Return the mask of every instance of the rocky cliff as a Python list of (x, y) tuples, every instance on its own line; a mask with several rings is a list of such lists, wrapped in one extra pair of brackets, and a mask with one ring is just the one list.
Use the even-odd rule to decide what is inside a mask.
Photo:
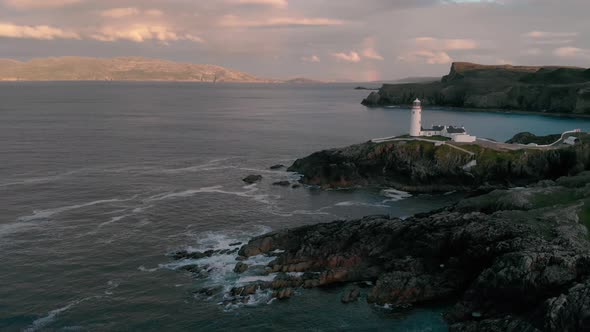
[[(482, 186), (489, 187), (506, 187), (529, 184), (544, 179), (553, 179), (563, 176), (575, 174), (590, 168), (590, 136), (583, 133), (580, 137), (583, 143), (573, 147), (561, 147), (553, 149), (497, 149), (477, 144), (466, 144), (456, 145), (462, 149), (457, 149), (448, 142), (442, 145), (430, 142), (411, 140), (390, 141), (382, 143), (368, 142), (339, 149), (323, 150), (296, 161), (288, 170), (302, 174), (302, 183), (329, 188), (340, 188), (370, 186), (387, 186), (407, 191), (424, 192), (459, 190), (471, 190)], [(471, 165), (474, 160), (478, 165)]]
[(348, 302), (359, 296), (370, 303), (394, 305), (402, 307), (427, 305), (436, 301), (452, 301), (456, 303), (444, 314), (451, 331), (581, 331), (590, 329), (590, 245), (588, 228), (590, 221), (590, 172), (576, 176), (541, 182), (526, 188), (493, 191), (489, 194), (464, 200), (456, 206), (402, 220), (383, 216), (367, 217), (359, 220), (341, 221), (273, 232), (253, 239), (238, 251), (242, 259), (259, 255), (277, 256), (267, 267), (267, 273), (276, 272), (284, 273), (271, 282), (262, 282), (230, 291), (236, 301), (246, 302), (257, 289), (272, 289), (277, 298), (291, 297), (294, 289), (348, 284), (371, 285), (368, 290), (345, 292), (342, 302)]
[(361, 104), (368, 106), (401, 105), (409, 105), (416, 98), (420, 98), (425, 106), (433, 105), (485, 109), (508, 109), (526, 111), (554, 113), (590, 114), (590, 69), (567, 67), (557, 67), (501, 66), (488, 66), (469, 63), (453, 63), (449, 74), (437, 82), (418, 84), (384, 84), (378, 92), (372, 92)]

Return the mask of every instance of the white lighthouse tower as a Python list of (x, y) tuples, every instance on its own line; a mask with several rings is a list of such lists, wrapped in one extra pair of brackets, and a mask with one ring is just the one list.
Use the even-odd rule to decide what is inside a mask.
[(417, 97), (416, 99), (413, 103), (413, 105), (411, 113), (411, 117), (410, 136), (416, 137), (421, 136), (422, 123), (421, 119), (422, 111), (421, 102)]

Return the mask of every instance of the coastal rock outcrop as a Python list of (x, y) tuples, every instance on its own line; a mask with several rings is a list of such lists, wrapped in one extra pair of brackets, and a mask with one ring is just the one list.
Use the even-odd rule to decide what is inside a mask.
[(365, 106), (409, 105), (416, 98), (420, 98), (425, 106), (433, 105), (485, 109), (509, 109), (538, 112), (559, 113), (590, 114), (590, 69), (566, 67), (543, 67), (502, 65), (496, 66), (490, 66), (461, 62), (452, 63), (450, 73), (437, 82), (406, 84), (384, 84), (378, 92), (373, 92), (361, 102)]
[[(280, 252), (268, 266), (268, 272), (300, 272), (299, 276), (284, 276), (262, 286), (278, 290), (370, 281), (374, 283), (367, 296), (367, 302), (402, 306), (427, 304), (433, 301), (456, 301), (444, 316), (453, 331), (577, 331), (590, 328), (590, 240), (588, 228), (590, 224), (590, 171), (574, 176), (537, 184), (526, 188), (498, 190), (489, 194), (464, 200), (461, 205), (421, 214), (403, 220), (386, 216), (371, 216), (360, 219), (307, 226), (273, 232), (254, 238), (238, 251), (243, 257)], [(484, 204), (505, 196), (532, 203), (511, 206)], [(346, 291), (343, 302), (351, 301), (358, 297), (357, 291)], [(293, 295), (291, 291), (274, 291), (279, 298)]]
[[(545, 179), (553, 179), (563, 176), (576, 174), (586, 169), (590, 169), (590, 134), (580, 134), (581, 144), (576, 146), (545, 149), (498, 149), (478, 144), (461, 144), (453, 146), (449, 141), (444, 144), (403, 138), (379, 143), (368, 142), (343, 148), (326, 150), (314, 153), (307, 157), (296, 160), (288, 170), (302, 175), (301, 182), (326, 188), (340, 188), (370, 186), (387, 186), (406, 191), (417, 192), (440, 192), (456, 190), (471, 190), (483, 186), (493, 189), (497, 188), (526, 185)], [(475, 160), (476, 166), (464, 167)]]
[(261, 181), (263, 177), (260, 175), (250, 175), (244, 178), (243, 177), (243, 181), (249, 184), (253, 184)]

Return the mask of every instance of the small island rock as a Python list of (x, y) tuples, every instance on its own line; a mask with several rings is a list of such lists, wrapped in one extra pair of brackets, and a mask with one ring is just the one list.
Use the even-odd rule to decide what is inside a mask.
[(243, 181), (249, 184), (253, 184), (261, 181), (262, 180), (262, 176), (260, 175), (249, 175), (243, 179)]

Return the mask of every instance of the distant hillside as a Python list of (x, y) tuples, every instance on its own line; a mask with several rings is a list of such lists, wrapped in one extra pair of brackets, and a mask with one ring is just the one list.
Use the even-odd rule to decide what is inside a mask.
[(105, 80), (128, 81), (186, 81), (209, 82), (246, 82), (263, 83), (280, 82), (275, 80), (260, 78), (247, 73), (218, 66), (198, 64), (180, 63), (165, 60), (136, 57), (124, 57), (104, 59), (100, 58), (72, 57), (60, 57), (56, 58), (44, 58), (23, 62), (7, 59), (0, 59), (0, 80), (17, 80), (38, 81), (61, 80)]
[(415, 83), (427, 83), (439, 81), (441, 80), (441, 77), (405, 77), (407, 78), (397, 79), (398, 80), (385, 81), (382, 83), (387, 84), (394, 84)]
[(460, 62), (452, 64), (450, 73), (437, 82), (406, 84), (384, 84), (378, 92), (371, 93), (362, 103), (367, 106), (402, 105), (409, 104), (416, 98), (422, 99), (424, 105), (448, 106), (485, 109), (506, 109), (539, 112), (560, 113), (590, 114), (590, 70), (584, 68), (548, 66), (544, 67), (503, 65), (491, 66)]
[(284, 81), (285, 83), (298, 84), (322, 84), (327, 82), (316, 80), (315, 80), (303, 77), (298, 77), (296, 78), (295, 78)]

